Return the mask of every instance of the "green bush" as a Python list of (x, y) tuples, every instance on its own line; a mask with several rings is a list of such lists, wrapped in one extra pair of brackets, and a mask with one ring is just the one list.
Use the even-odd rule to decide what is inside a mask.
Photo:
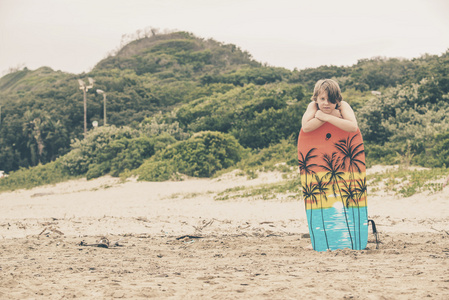
[(397, 160), (397, 150), (398, 152), (397, 146), (390, 145), (392, 147), (383, 146), (372, 143), (364, 143), (364, 147), (366, 158), (367, 167), (376, 164), (384, 164), (389, 165), (397, 163), (396, 158)]
[(81, 175), (86, 174), (88, 179), (96, 178), (110, 172), (112, 176), (119, 176), (120, 173), (126, 170), (131, 170), (139, 167), (143, 162), (147, 158), (154, 154), (154, 143), (152, 139), (144, 136), (140, 137), (138, 132), (126, 127), (122, 128), (117, 128), (113, 126), (99, 128), (89, 133), (84, 140), (77, 140), (72, 146), (72, 151), (62, 158), (62, 165), (67, 168), (68, 172), (73, 175)]
[(110, 151), (105, 151), (109, 144), (118, 139), (125, 138), (132, 138), (138, 135), (137, 132), (128, 127), (118, 128), (114, 126), (104, 126), (91, 131), (81, 140), (76, 139), (71, 146), (72, 150), (62, 158), (62, 163), (68, 170), (71, 175), (78, 175), (85, 174), (91, 165), (100, 163), (111, 158), (111, 154)]
[(231, 132), (244, 147), (249, 147), (254, 149), (267, 147), (271, 144), (279, 143), (283, 139), (287, 139), (292, 135), (297, 135), (299, 131), (303, 112), (300, 105), (298, 103), (288, 107), (276, 110), (274, 108), (270, 108), (261, 112), (262, 113), (255, 112), (251, 119), (249, 120), (242, 118), (234, 123), (238, 123)]
[(253, 148), (264, 148), (281, 140), (289, 138), (292, 134), (297, 135), (300, 129), (301, 119), (309, 100), (304, 101), (304, 94), (302, 86), (294, 86), (283, 83), (281, 84), (270, 84), (262, 86), (251, 84), (236, 88), (224, 94), (216, 94), (198, 99), (180, 107), (176, 115), (181, 128), (195, 132), (208, 130), (229, 133), (235, 136), (242, 146)]
[(90, 165), (88, 170), (86, 174), (86, 179), (88, 180), (100, 177), (101, 176), (108, 172), (109, 168), (108, 164), (107, 163), (103, 163), (101, 164), (94, 164)]
[(250, 168), (255, 167), (262, 166), (268, 169), (272, 169), (276, 164), (285, 162), (290, 166), (298, 166), (297, 153), (296, 139), (285, 139), (280, 141), (280, 143), (271, 145), (270, 147), (259, 150), (252, 150), (253, 153), (240, 163)]
[(143, 163), (145, 159), (153, 155), (154, 151), (153, 141), (146, 137), (139, 137), (141, 138), (129, 139), (123, 139), (116, 141), (111, 144), (112, 148), (116, 143), (121, 146), (117, 148), (118, 150), (115, 156), (110, 163), (110, 172), (112, 176), (119, 176), (120, 173), (126, 170), (132, 170), (137, 168)]
[(439, 166), (448, 167), (449, 165), (449, 132), (445, 132), (443, 133), (437, 134), (435, 137), (435, 144), (433, 148), (431, 150), (432, 155), (436, 161), (436, 165)]
[(30, 168), (24, 168), (10, 173), (8, 177), (2, 178), (0, 180), (0, 191), (6, 191), (27, 188), (27, 189), (47, 184), (53, 184), (71, 179), (76, 177), (70, 175), (65, 167), (61, 164), (60, 160), (56, 160), (56, 161), (43, 165), (40, 164), (34, 167)]
[(177, 172), (191, 176), (200, 177), (210, 177), (218, 171), (234, 165), (241, 160), (244, 149), (233, 136), (217, 132), (199, 132), (187, 140), (178, 142), (159, 152), (146, 162), (139, 168), (134, 173), (139, 176), (139, 180), (146, 180), (157, 181), (170, 179)]
[(162, 161), (152, 158), (146, 162), (133, 173), (139, 176), (138, 181), (164, 181), (168, 180), (173, 179), (176, 173), (176, 165), (173, 161), (167, 160), (162, 160)]

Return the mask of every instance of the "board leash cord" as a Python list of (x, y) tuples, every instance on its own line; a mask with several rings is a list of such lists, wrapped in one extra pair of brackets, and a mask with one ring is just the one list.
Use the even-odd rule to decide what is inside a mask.
[(373, 234), (374, 234), (376, 242), (376, 249), (380, 248), (379, 247), (378, 234), (376, 226), (374, 220), (369, 219), (368, 222), (368, 226), (371, 222), (372, 230)]

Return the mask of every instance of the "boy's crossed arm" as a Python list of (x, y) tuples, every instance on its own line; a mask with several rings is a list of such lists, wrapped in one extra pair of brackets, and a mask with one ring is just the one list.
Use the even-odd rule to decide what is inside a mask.
[(357, 121), (354, 112), (348, 103), (342, 100), (339, 105), (341, 106), (330, 114), (323, 113), (322, 111), (318, 110), (316, 102), (311, 102), (308, 106), (306, 111), (303, 116), (302, 121), (302, 128), (304, 132), (310, 132), (320, 127), (326, 122), (328, 122), (341, 129), (345, 131), (352, 132), (357, 131), (358, 127)]

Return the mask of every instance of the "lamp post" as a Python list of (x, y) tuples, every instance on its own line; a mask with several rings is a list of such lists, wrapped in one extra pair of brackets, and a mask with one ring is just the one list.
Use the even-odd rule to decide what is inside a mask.
[(106, 94), (103, 90), (99, 89), (98, 89), (95, 91), (99, 94), (102, 94), (103, 95), (104, 105), (104, 125), (105, 127), (107, 123), (106, 110)]
[(86, 86), (83, 80), (79, 79), (78, 80), (79, 85), (79, 89), (83, 90), (84, 102), (84, 133), (86, 136), (87, 130), (87, 97), (86, 95), (88, 90), (93, 87), (94, 80), (90, 77), (88, 78), (89, 84), (90, 85)]

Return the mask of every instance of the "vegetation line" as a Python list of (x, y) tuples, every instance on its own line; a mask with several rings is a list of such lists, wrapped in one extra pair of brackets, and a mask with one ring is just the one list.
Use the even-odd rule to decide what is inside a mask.
[[(367, 167), (377, 164), (429, 167), (443, 173), (449, 163), (449, 50), (440, 55), (425, 55), (410, 60), (404, 59), (377, 57), (362, 59), (352, 66), (326, 66), (294, 71), (262, 64), (254, 60), (249, 53), (234, 45), (201, 38), (187, 32), (167, 32), (149, 31), (122, 45), (111, 55), (101, 61), (88, 73), (70, 74), (44, 67), (34, 70), (24, 67), (0, 78), (1, 121), (0, 126), (0, 171), (5, 171), (10, 177), (0, 179), (0, 191), (27, 188), (82, 177), (89, 179), (107, 174), (123, 178), (138, 176), (139, 180), (182, 180), (185, 176), (214, 177), (234, 169), (241, 169), (244, 175), (253, 178), (261, 170), (298, 168), (296, 144), (303, 113), (309, 103), (314, 83), (321, 78), (333, 78), (339, 82), (345, 99), (354, 109), (364, 141)], [(438, 191), (442, 188), (438, 184), (398, 175), (394, 180), (385, 179), (386, 187), (405, 196), (424, 190)], [(87, 110), (84, 114), (84, 96), (77, 81), (93, 77), (93, 87), (86, 92)], [(84, 116), (87, 120), (88, 134), (83, 134)], [(107, 99), (107, 126), (103, 105)], [(394, 187), (397, 180), (402, 180), (401, 187)]]

